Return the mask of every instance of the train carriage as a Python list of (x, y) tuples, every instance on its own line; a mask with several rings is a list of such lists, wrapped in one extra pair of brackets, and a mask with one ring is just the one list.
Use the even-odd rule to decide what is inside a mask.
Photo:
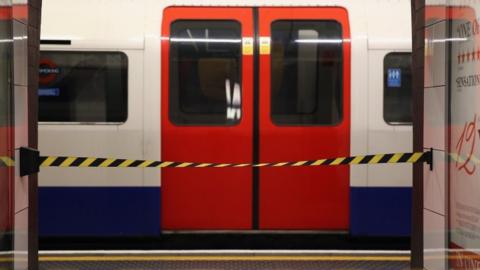
[[(39, 146), (42, 154), (130, 158), (215, 163), (287, 162), (373, 153), (408, 152), (412, 150), (410, 53), (411, 49), (410, 1), (313, 1), (309, 0), (281, 1), (210, 1), (204, 3), (184, 1), (68, 1), (44, 0), (42, 19), (39, 100)], [(241, 168), (215, 168), (113, 169), (101, 168), (43, 168), (40, 177), (40, 236), (158, 236), (164, 231), (327, 231), (348, 232), (355, 236), (408, 236), (410, 230), (411, 164), (321, 167)]]

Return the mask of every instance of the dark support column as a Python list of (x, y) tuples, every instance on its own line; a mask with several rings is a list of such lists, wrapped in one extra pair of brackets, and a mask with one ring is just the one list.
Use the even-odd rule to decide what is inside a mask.
[[(28, 143), (30, 148), (38, 149), (38, 114), (37, 110), (38, 104), (38, 94), (37, 96), (38, 82), (39, 52), (41, 7), (42, 0), (28, 0), (28, 86), (28, 105), (29, 133)], [(29, 235), (28, 244), (29, 248), (28, 269), (33, 270), (38, 269), (38, 201), (38, 179), (37, 174), (29, 175), (29, 226)]]
[[(425, 15), (425, 0), (411, 0), (412, 20), (412, 73), (413, 87), (412, 91), (413, 103), (413, 147), (414, 152), (418, 152), (423, 151), (423, 110), (424, 88), (424, 37)], [(423, 269), (423, 177), (423, 164), (418, 163), (413, 166), (412, 212), (411, 254), (411, 269)]]

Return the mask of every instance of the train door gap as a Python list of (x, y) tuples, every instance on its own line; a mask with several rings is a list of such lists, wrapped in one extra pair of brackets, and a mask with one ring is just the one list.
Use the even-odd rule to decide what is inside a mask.
[[(254, 94), (253, 105), (254, 116), (253, 121), (253, 163), (259, 163), (259, 153), (260, 145), (259, 126), (259, 58), (259, 41), (258, 18), (258, 7), (253, 7), (253, 11), (254, 51), (254, 67), (252, 71), (254, 80), (253, 93)], [(259, 229), (259, 198), (260, 194), (259, 189), (259, 167), (252, 167), (252, 229), (257, 230)]]

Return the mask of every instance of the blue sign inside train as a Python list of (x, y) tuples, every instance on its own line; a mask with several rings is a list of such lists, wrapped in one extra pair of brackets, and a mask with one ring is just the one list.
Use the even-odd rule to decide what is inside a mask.
[(41, 96), (59, 96), (60, 94), (60, 89), (58, 88), (40, 88), (38, 91), (38, 95)]
[(399, 68), (389, 68), (387, 72), (387, 86), (390, 87), (401, 87), (401, 69)]

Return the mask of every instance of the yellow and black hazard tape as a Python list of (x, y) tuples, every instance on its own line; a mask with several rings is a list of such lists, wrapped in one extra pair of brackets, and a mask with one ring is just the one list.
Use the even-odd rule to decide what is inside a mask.
[(13, 158), (6, 156), (0, 156), (0, 167), (11, 167), (15, 166), (15, 162)]
[(413, 153), (402, 153), (384, 154), (344, 157), (325, 159), (286, 162), (250, 163), (209, 163), (189, 162), (167, 161), (141, 160), (106, 158), (84, 157), (51, 156), (45, 157), (40, 157), (40, 167), (128, 167), (151, 168), (184, 168), (188, 167), (197, 168), (213, 167), (217, 168), (230, 167), (285, 167), (290, 166), (294, 167), (301, 166), (324, 166), (368, 164), (397, 163), (404, 163), (431, 162), (431, 152), (415, 152)]
[[(141, 160), (110, 158), (84, 157), (54, 156), (41, 156), (39, 159), (39, 167), (45, 167), (126, 167), (130, 168), (134, 167), (141, 168), (201, 168), (212, 167), (216, 168), (233, 167), (288, 167), (311, 166), (330, 166), (345, 165), (403, 163), (421, 163), (425, 162), (431, 165), (432, 157), (432, 151), (426, 152), (398, 153), (367, 155), (363, 155), (313, 160), (282, 162), (248, 163), (209, 163), (191, 162), (169, 161)], [(9, 167), (14, 166), (14, 160), (8, 157), (0, 157), (0, 167)]]
[(464, 155), (462, 156), (455, 153), (450, 153), (449, 156), (453, 161), (461, 163), (471, 163), (476, 165), (480, 165), (480, 158), (477, 158), (479, 157), (473, 155), (469, 156)]

